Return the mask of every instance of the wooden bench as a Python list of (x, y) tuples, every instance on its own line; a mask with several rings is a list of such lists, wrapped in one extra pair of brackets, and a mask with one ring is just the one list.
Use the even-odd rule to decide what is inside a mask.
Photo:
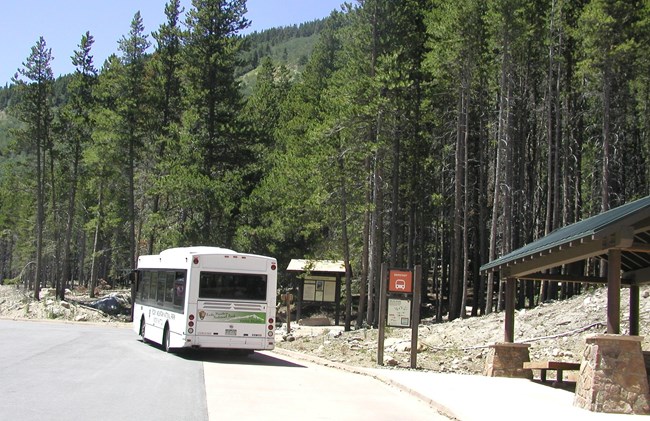
[(580, 363), (552, 361), (537, 361), (533, 362), (523, 362), (523, 369), (536, 369), (541, 371), (540, 377), (542, 382), (546, 382), (546, 370), (556, 370), (556, 380), (553, 384), (553, 386), (562, 386), (564, 382), (563, 379), (563, 371), (567, 370), (570, 371), (576, 371), (580, 369)]

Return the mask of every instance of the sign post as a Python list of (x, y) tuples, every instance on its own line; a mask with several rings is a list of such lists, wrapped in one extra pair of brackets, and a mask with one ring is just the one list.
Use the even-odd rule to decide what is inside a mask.
[(386, 309), (386, 302), (387, 294), (386, 281), (388, 270), (388, 265), (382, 262), (381, 269), (380, 283), (379, 310), (378, 344), (377, 364), (383, 366), (384, 343), (385, 331)]
[(414, 284), (413, 299), (411, 323), (412, 323), (411, 349), (410, 368), (417, 368), (418, 333), (419, 329), (420, 314), (422, 269), (422, 265), (416, 265), (414, 269)]
[(380, 289), (378, 346), (377, 363), (383, 366), (385, 331), (385, 326), (398, 327), (411, 327), (412, 331), (411, 344), (411, 368), (416, 368), (418, 330), (420, 310), (421, 276), (421, 266), (417, 265), (414, 272), (405, 270), (395, 269), (388, 270), (387, 264), (382, 262)]
[(285, 302), (287, 318), (286, 317), (287, 323), (287, 333), (291, 333), (291, 304), (293, 300), (293, 294), (289, 293), (285, 293), (287, 294), (281, 294), (281, 300)]

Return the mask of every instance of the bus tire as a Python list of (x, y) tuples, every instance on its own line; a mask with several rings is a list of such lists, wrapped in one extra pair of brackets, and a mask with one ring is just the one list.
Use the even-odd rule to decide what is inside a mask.
[(147, 341), (145, 335), (146, 327), (146, 323), (144, 317), (142, 317), (140, 323), (140, 332), (139, 332), (143, 343), (146, 343)]
[(166, 325), (163, 332), (163, 341), (162, 339), (163, 348), (165, 352), (170, 353), (171, 352), (170, 341), (170, 337), (168, 325)]

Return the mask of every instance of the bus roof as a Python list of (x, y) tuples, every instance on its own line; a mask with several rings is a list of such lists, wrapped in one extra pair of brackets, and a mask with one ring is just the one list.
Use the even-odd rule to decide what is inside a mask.
[(208, 246), (192, 246), (188, 247), (184, 247), (172, 248), (165, 250), (160, 253), (161, 256), (172, 255), (194, 255), (217, 254), (237, 254), (237, 252), (233, 250), (224, 248)]

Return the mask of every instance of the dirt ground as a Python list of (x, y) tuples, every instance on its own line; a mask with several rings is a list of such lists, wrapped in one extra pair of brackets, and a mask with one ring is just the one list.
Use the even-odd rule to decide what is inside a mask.
[(90, 298), (85, 290), (67, 291), (65, 301), (58, 300), (53, 289), (45, 288), (41, 289), (39, 302), (33, 299), (33, 291), (29, 291), (9, 285), (0, 285), (0, 318), (13, 319), (37, 319), (79, 322), (112, 323), (127, 323), (127, 316), (111, 316), (102, 311), (92, 308), (90, 304), (106, 297), (115, 296), (123, 301), (129, 296), (130, 292), (122, 290), (103, 290), (94, 298)]
[[(599, 288), (567, 300), (545, 303), (536, 308), (518, 310), (515, 315), (515, 342), (530, 343), (530, 360), (581, 361), (586, 335), (606, 332), (606, 315), (607, 289)], [(422, 320), (418, 330), (418, 344), (417, 369), (468, 374), (482, 374), (490, 343), (503, 342), (504, 328), (504, 313), (494, 313), (487, 316), (455, 320), (451, 322), (436, 323), (431, 319)], [(377, 367), (377, 329), (371, 329), (343, 332), (341, 326), (311, 327), (292, 323), (290, 332), (277, 332), (284, 340), (277, 342), (277, 347), (310, 354), (336, 362), (357, 366)], [(384, 351), (384, 364), (398, 368), (410, 368), (411, 329), (387, 328)], [(642, 349), (650, 349), (649, 327), (650, 311), (650, 287), (642, 287), (640, 296), (640, 335), (645, 336)], [(629, 289), (623, 289), (621, 293), (621, 333), (628, 333)]]
[[(530, 360), (548, 359), (580, 362), (586, 335), (606, 332), (606, 288), (599, 288), (564, 301), (550, 302), (533, 309), (517, 310), (515, 317), (515, 341), (530, 343)], [(418, 330), (417, 369), (468, 374), (479, 374), (483, 372), (489, 345), (503, 340), (504, 313), (494, 313), (487, 316), (454, 320), (450, 322), (436, 323), (431, 319), (422, 320)], [(308, 326), (292, 323), (290, 332), (286, 332), (286, 324), (276, 331), (277, 347), (309, 354), (343, 364), (367, 367), (377, 367), (377, 329), (362, 329), (344, 332), (341, 326)], [(121, 324), (128, 323), (125, 316), (114, 317), (81, 304), (93, 301), (83, 292), (70, 292), (63, 302), (56, 299), (52, 290), (43, 289), (40, 302), (33, 300), (30, 293), (12, 286), (0, 286), (0, 317), (12, 319), (48, 319), (65, 321)], [(399, 369), (410, 368), (411, 330), (406, 328), (386, 328), (384, 364)], [(640, 311), (640, 326), (644, 349), (650, 349), (650, 286), (641, 288)], [(628, 332), (629, 290), (623, 289), (621, 293), (621, 311), (622, 333)], [(98, 297), (126, 293), (122, 291), (105, 290)]]

